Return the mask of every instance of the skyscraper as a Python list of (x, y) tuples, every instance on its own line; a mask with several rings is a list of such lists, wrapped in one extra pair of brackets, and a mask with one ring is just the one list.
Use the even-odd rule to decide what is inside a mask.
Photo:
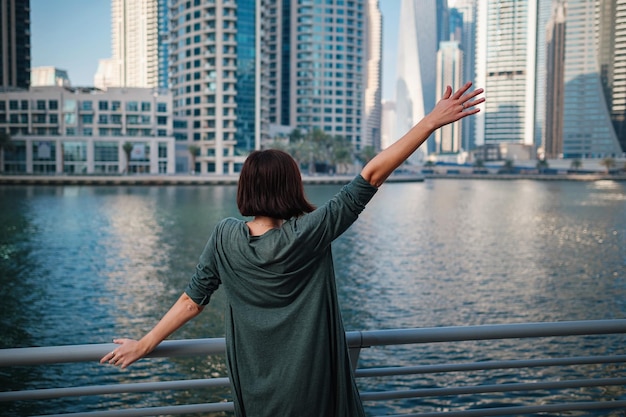
[(364, 126), (362, 130), (363, 134), (363, 145), (368, 146), (372, 146), (377, 150), (381, 149), (381, 129), (382, 107), (381, 97), (382, 45), (382, 16), (379, 7), (378, 0), (367, 0), (366, 9), (366, 29), (364, 33), (365, 37), (366, 53), (366, 67), (364, 84), (365, 88), (364, 95)]
[[(456, 16), (458, 14), (462, 22), (462, 27), (459, 34), (456, 28), (451, 28), (451, 39), (460, 42), (460, 47), (463, 53), (463, 82), (471, 81), (475, 82), (476, 78), (475, 60), (476, 52), (476, 0), (457, 0), (454, 4), (454, 11), (451, 11), (451, 15)], [(462, 130), (462, 147), (465, 151), (469, 151), (475, 147), (475, 125), (476, 117), (471, 117), (461, 120)]]
[(613, 8), (609, 9), (614, 17), (614, 21), (611, 44), (612, 54), (610, 58), (611, 64), (611, 72), (605, 74), (601, 66), (601, 76), (606, 86), (605, 91), (606, 99), (610, 98), (611, 113), (614, 129), (623, 152), (626, 152), (626, 54), (622, 51), (626, 51), (626, 0), (613, 0), (606, 3), (612, 3)]
[(546, 159), (553, 159), (562, 157), (563, 149), (563, 122), (564, 100), (564, 77), (565, 43), (566, 7), (563, 1), (559, 0), (554, 6), (551, 18), (546, 31), (546, 68), (545, 95), (544, 113), (543, 144)]
[[(611, 120), (610, 99), (607, 101), (600, 70), (605, 70), (605, 78), (612, 74), (610, 45), (604, 43), (613, 37), (611, 30), (605, 31), (601, 29), (615, 25), (616, 14), (601, 12), (600, 6), (606, 6), (609, 2), (592, 0), (568, 0), (567, 4), (565, 62), (565, 83), (563, 137), (563, 153), (565, 158), (594, 158), (620, 155), (622, 152)], [(599, 43), (599, 38), (605, 39)]]
[[(367, 75), (369, 63), (375, 68), (377, 51), (371, 50), (371, 62), (368, 57), (366, 46), (367, 28), (372, 27), (372, 34), (376, 37), (376, 30), (380, 30), (377, 21), (378, 5), (368, 0), (319, 2), (308, 1), (299, 3), (287, 0), (268, 1), (264, 10), (267, 22), (264, 37), (267, 41), (267, 88), (270, 113), (269, 122), (306, 131), (319, 128), (329, 135), (337, 135), (347, 138), (358, 151), (369, 141), (363, 131), (364, 126), (371, 126), (367, 121), (364, 99), (366, 81), (373, 97), (378, 94), (375, 90), (380, 88), (380, 79), (376, 80), (375, 74)], [(371, 116), (379, 110), (372, 109)]]
[(548, 43), (546, 37), (549, 36), (548, 31), (548, 26), (553, 10), (553, 6), (561, 0), (537, 0), (537, 26), (536, 49), (536, 75), (535, 98), (535, 124), (534, 143), (535, 147), (545, 146), (545, 135), (544, 131), (545, 125), (546, 111), (550, 111), (545, 104), (548, 99), (546, 96), (547, 92), (547, 78), (554, 76), (547, 68), (548, 51), (547, 53)]
[(0, 0), (0, 88), (28, 88), (30, 84), (31, 53), (30, 48), (30, 4), (29, 0)]
[[(434, 107), (436, 96), (436, 67), (434, 58), (437, 51), (437, 9), (435, 0), (402, 0), (399, 27), (396, 101), (396, 138), (400, 137), (405, 133)], [(424, 157), (425, 150), (422, 146), (413, 159), (418, 161)]]
[[(456, 40), (455, 41), (441, 42), (437, 56), (437, 100), (441, 99), (446, 86), (451, 86), (452, 90), (456, 91), (463, 85), (462, 76), (463, 70), (462, 66), (463, 62), (463, 55)], [(461, 149), (461, 134), (462, 126), (458, 123), (453, 123), (435, 131), (435, 152), (439, 154), (452, 153), (458, 153)]]
[(482, 0), (477, 3), (478, 11), (477, 56), (476, 60), (477, 66), (476, 83), (485, 88), (489, 95), (484, 108), (477, 119), (476, 144), (489, 144), (506, 143), (528, 145), (534, 144), (535, 86), (536, 56), (535, 50), (537, 27), (536, 10), (537, 1), (497, 0)]
[[(125, 87), (159, 87), (159, 70), (160, 66), (159, 52), (163, 50), (163, 45), (159, 41), (163, 29), (159, 27), (159, 7), (164, 8), (163, 0), (112, 0), (111, 16), (112, 22), (112, 46), (113, 60), (117, 68), (115, 85)], [(161, 10), (161, 20), (165, 13)]]
[[(185, 146), (193, 144), (200, 151), (195, 160), (199, 172), (220, 174), (237, 172), (249, 152), (259, 146), (259, 101), (260, 93), (259, 58), (257, 54), (260, 29), (260, 3), (250, 0), (217, 0), (213, 2), (174, 0), (170, 2), (170, 53), (169, 62), (170, 84), (174, 97), (174, 116), (186, 120), (186, 126), (178, 127), (178, 139), (187, 140), (184, 146), (178, 146), (179, 156), (190, 155)], [(188, 167), (193, 171), (197, 167)]]

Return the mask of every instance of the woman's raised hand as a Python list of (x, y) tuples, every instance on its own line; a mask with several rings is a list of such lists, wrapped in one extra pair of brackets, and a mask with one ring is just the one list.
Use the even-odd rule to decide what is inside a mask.
[(466, 92), (471, 88), (472, 83), (468, 82), (453, 94), (450, 86), (447, 86), (444, 94), (441, 100), (437, 103), (435, 107), (426, 117), (434, 126), (435, 130), (450, 123), (457, 121), (467, 116), (478, 113), (480, 110), (477, 106), (485, 101), (485, 97), (477, 97), (485, 91), (481, 88), (468, 93)]

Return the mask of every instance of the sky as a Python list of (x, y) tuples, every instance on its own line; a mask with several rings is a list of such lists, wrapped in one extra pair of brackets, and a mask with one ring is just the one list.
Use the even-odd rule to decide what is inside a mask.
[[(111, 0), (30, 0), (31, 14), (31, 67), (51, 66), (66, 70), (73, 86), (92, 86), (99, 59), (111, 58)], [(399, 16), (400, 0), (379, 0), (381, 11), (383, 15), (383, 83), (382, 99), (393, 99), (395, 71), (398, 20)]]

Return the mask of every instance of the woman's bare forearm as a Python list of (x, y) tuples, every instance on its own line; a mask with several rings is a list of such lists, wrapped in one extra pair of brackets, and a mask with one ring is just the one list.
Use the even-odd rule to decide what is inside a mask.
[(196, 304), (187, 294), (183, 293), (177, 301), (150, 332), (149, 332), (139, 341), (145, 348), (150, 349), (146, 352), (152, 351), (155, 347), (190, 320), (198, 315), (203, 310), (203, 306)]
[(156, 326), (143, 337), (139, 341), (131, 339), (125, 338), (114, 339), (114, 343), (120, 345), (112, 351), (106, 354), (100, 361), (102, 363), (107, 363), (125, 368), (146, 355), (156, 348), (161, 342), (190, 320), (196, 316), (202, 311), (204, 307), (197, 304), (184, 293), (162, 318)]
[(483, 91), (481, 88), (466, 94), (472, 84), (468, 83), (453, 94), (450, 87), (447, 88), (442, 99), (436, 104), (435, 108), (396, 142), (378, 154), (362, 169), (361, 176), (371, 184), (378, 187), (384, 183), (391, 173), (409, 158), (428, 138), (434, 131), (443, 126), (479, 112), (477, 105), (485, 101), (484, 97), (478, 97)]

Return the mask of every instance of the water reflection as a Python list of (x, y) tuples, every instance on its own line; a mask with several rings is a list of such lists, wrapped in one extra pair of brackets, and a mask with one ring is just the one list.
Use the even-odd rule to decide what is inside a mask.
[[(566, 182), (438, 180), (421, 183), (396, 183), (383, 186), (357, 222), (334, 246), (339, 296), (346, 326), (348, 330), (588, 319), (623, 318), (626, 313), (626, 184), (615, 182), (574, 183)], [(0, 187), (0, 318), (2, 347), (96, 343), (105, 343), (118, 336), (138, 337), (151, 328), (182, 292), (214, 225), (225, 216), (237, 216), (235, 186), (133, 187)], [(79, 380), (88, 374), (91, 383), (225, 376), (224, 357), (142, 361), (126, 372), (94, 364), (82, 364), (43, 370), (0, 370), (2, 388), (53, 387), (58, 381)], [(489, 343), (472, 342), (450, 346), (409, 346), (364, 350), (362, 359), (364, 366), (533, 357), (532, 347), (525, 341)], [(102, 402), (92, 400), (60, 401), (56, 410), (114, 407), (127, 401), (148, 406), (164, 402), (228, 398), (228, 392), (193, 392), (119, 396)], [(179, 339), (223, 336), (224, 293), (218, 290), (206, 312), (173, 335)], [(515, 372), (390, 379), (379, 383), (408, 387), (453, 384), (466, 380), (466, 384), (538, 377)], [(370, 406), (369, 412), (398, 412), (398, 408), (448, 407), (458, 401), (480, 407), (480, 399), (466, 397)], [(562, 339), (546, 345), (545, 355), (559, 355), (563, 350), (620, 349), (623, 339), (604, 345), (590, 338), (584, 345)], [(338, 185), (307, 186), (307, 193), (314, 204), (322, 204), (338, 190)], [(365, 390), (382, 388), (373, 382), (361, 387)], [(587, 372), (608, 372), (601, 368)]]

